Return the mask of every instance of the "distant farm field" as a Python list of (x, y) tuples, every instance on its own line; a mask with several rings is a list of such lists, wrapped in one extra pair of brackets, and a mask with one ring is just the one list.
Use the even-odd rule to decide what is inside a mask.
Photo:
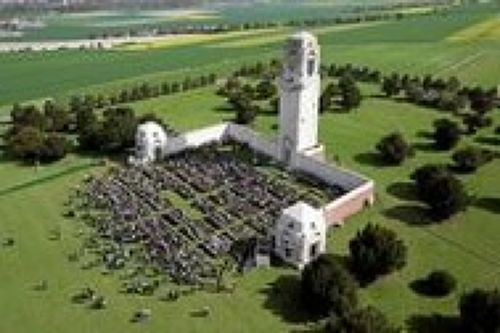
[[(42, 53), (28, 53), (0, 54), (0, 78), (10, 84), (0, 86), (0, 105), (31, 99), (68, 94), (73, 91), (99, 89), (103, 84), (109, 87), (115, 82), (118, 89), (122, 83), (140, 76), (140, 80), (168, 79), (173, 73), (194, 71), (198, 68), (207, 67), (230, 70), (252, 59), (269, 59), (280, 55), (282, 41), (291, 30), (281, 28), (285, 31), (254, 31), (212, 36), (189, 37), (185, 41), (174, 39), (163, 45), (132, 45), (128, 47), (141, 51), (114, 50), (108, 51), (65, 51)], [(444, 70), (443, 75), (456, 75), (474, 83), (495, 85), (500, 69), (494, 62), (500, 51), (499, 43), (479, 40), (475, 44), (446, 42), (448, 37), (466, 28), (491, 19), (495, 14), (489, 9), (479, 8), (468, 11), (463, 9), (442, 16), (429, 16), (366, 26), (359, 24), (322, 28), (318, 28), (320, 42), (323, 48), (322, 57), (325, 62), (349, 63), (373, 66), (386, 71), (406, 69), (410, 72), (423, 73), (438, 73)], [(462, 66), (474, 67), (482, 62), (481, 56), (491, 60), (473, 70), (463, 71), (461, 67), (452, 67), (466, 59), (483, 52), (480, 57)]]

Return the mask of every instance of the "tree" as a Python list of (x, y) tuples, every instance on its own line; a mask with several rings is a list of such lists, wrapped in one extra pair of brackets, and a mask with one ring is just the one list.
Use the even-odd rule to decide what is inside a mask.
[(332, 312), (340, 315), (352, 311), (357, 307), (357, 286), (356, 282), (341, 262), (337, 258), (330, 254), (323, 254), (305, 266), (301, 276), (300, 287), (301, 299), (305, 309), (316, 315), (325, 316)]
[(407, 143), (402, 135), (398, 132), (394, 132), (383, 138), (380, 141), (376, 146), (384, 161), (390, 164), (396, 165), (400, 165), (407, 157), (412, 156), (413, 152), (413, 148)]
[(344, 110), (350, 110), (354, 108), (358, 108), (361, 104), (362, 98), (361, 90), (360, 90), (352, 76), (348, 74), (344, 74), (339, 81), (338, 85), (340, 90), (341, 99), (340, 104)]
[(493, 110), (495, 103), (495, 97), (491, 92), (485, 91), (481, 87), (477, 87), (469, 91), (469, 97), (471, 104), (471, 109), (475, 111), (480, 114), (484, 114), (489, 111)]
[(51, 162), (59, 160), (65, 157), (68, 152), (70, 148), (70, 143), (64, 135), (53, 133), (46, 135), (43, 143), (43, 147), (41, 153), (41, 160), (45, 162)]
[(9, 138), (7, 143), (9, 152), (15, 157), (28, 161), (35, 162), (39, 160), (42, 153), (43, 148), (44, 140), (43, 132), (39, 129), (34, 127), (26, 126), (21, 128), (14, 134)]
[(475, 171), (481, 166), (488, 162), (492, 157), (492, 153), (483, 150), (472, 146), (468, 146), (453, 152), (452, 159), (454, 163), (454, 168), (459, 171), (462, 172), (470, 173)]
[(341, 101), (340, 103), (344, 110), (350, 110), (356, 108), (357, 108), (361, 105), (362, 97), (361, 92), (358, 86), (354, 85), (342, 90), (341, 95)]
[(500, 290), (496, 289), (492, 290), (487, 290), (477, 289), (466, 294), (461, 297), (459, 306), (460, 312), (460, 319), (464, 332), (473, 333), (491, 333), (500, 331)]
[(384, 315), (377, 309), (373, 307), (365, 307), (367, 308), (358, 309), (352, 312), (340, 316), (334, 313), (330, 315), (325, 328), (325, 332), (330, 333), (395, 333), (400, 332), (400, 330), (392, 326)]
[(434, 121), (434, 131), (433, 136), (435, 143), (436, 148), (443, 150), (448, 150), (456, 146), (460, 139), (461, 135), (461, 131), (457, 123), (446, 118), (445, 118)]
[(106, 152), (121, 152), (125, 149), (132, 147), (135, 142), (135, 135), (137, 124), (137, 120), (133, 110), (128, 107), (119, 107), (115, 108), (109, 108), (103, 112), (104, 119), (102, 123), (102, 133), (101, 131), (103, 148)]
[(320, 97), (320, 105), (319, 109), (320, 113), (323, 113), (330, 110), (333, 106), (333, 99), (336, 94), (339, 93), (339, 87), (332, 83), (329, 83), (323, 91)]
[(393, 73), (390, 77), (386, 77), (383, 79), (382, 86), (382, 92), (384, 92), (387, 97), (391, 97), (399, 94), (402, 88), (402, 84), (401, 79), (397, 73)]
[(44, 116), (36, 106), (32, 105), (22, 106), (18, 104), (15, 104), (11, 112), (11, 118), (14, 126), (19, 127), (24, 127), (26, 126), (36, 128), (43, 131), (46, 126), (46, 120)]
[(277, 114), (279, 113), (280, 103), (280, 99), (277, 97), (273, 97), (269, 102), (269, 106), (272, 113)]
[(71, 120), (70, 114), (66, 109), (50, 100), (46, 100), (44, 104), (44, 114), (46, 121), (48, 131), (49, 130), (57, 132), (68, 131), (70, 126)]
[(479, 128), (483, 128), (492, 125), (492, 119), (482, 114), (478, 113), (469, 113), (464, 116), (463, 120), (463, 124), (466, 126), (467, 130), (467, 134), (475, 134)]
[(350, 254), (350, 262), (352, 270), (360, 282), (364, 284), (372, 282), (381, 275), (387, 274), (402, 268), (406, 263), (407, 249), (403, 241), (398, 238), (396, 232), (381, 226), (369, 223), (364, 229), (357, 233), (356, 237), (351, 240), (349, 244)]
[(460, 180), (452, 175), (444, 166), (436, 165), (425, 165), (414, 172), (411, 177), (415, 182), (419, 199), (428, 205), (432, 217), (438, 221), (446, 219), (462, 210), (466, 208), (468, 200), (468, 196), (466, 191)]
[(236, 114), (235, 121), (237, 124), (248, 125), (253, 123), (259, 111), (259, 107), (255, 105), (251, 104), (249, 104), (245, 106), (236, 110)]
[(92, 109), (85, 107), (83, 107), (78, 109), (76, 113), (76, 128), (78, 133), (90, 127), (94, 126), (94, 124), (98, 121), (95, 113)]
[(102, 133), (104, 128), (100, 122), (95, 121), (95, 122), (88, 126), (78, 131), (78, 142), (80, 150), (89, 151), (101, 151), (103, 144), (103, 137)]
[(276, 95), (277, 93), (277, 88), (275, 84), (270, 80), (266, 79), (259, 82), (256, 87), (256, 96), (259, 100), (263, 100), (268, 99)]

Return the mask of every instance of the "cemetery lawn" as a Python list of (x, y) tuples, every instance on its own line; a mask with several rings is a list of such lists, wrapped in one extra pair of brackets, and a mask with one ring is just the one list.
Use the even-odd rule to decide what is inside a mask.
[[(140, 330), (150, 332), (166, 329), (185, 332), (215, 332), (222, 331), (252, 332), (265, 330), (282, 331), (306, 327), (289, 319), (298, 316), (286, 298), (269, 299), (269, 286), (278, 280), (287, 285), (279, 276), (296, 274), (288, 269), (273, 269), (257, 271), (238, 279), (235, 294), (218, 295), (202, 292), (181, 298), (175, 303), (165, 303), (158, 300), (160, 293), (151, 297), (127, 296), (119, 293), (119, 274), (103, 275), (98, 269), (82, 270), (79, 263), (70, 263), (66, 257), (79, 246), (78, 232), (82, 227), (79, 223), (63, 219), (64, 204), (71, 189), (81, 181), (85, 174), (100, 169), (85, 167), (92, 159), (72, 156), (55, 165), (38, 169), (5, 162), (0, 166), (0, 175), (3, 180), (0, 190), (0, 237), (14, 237), (16, 243), (12, 248), (0, 247), (1, 270), (2, 298), (10, 302), (0, 302), (0, 331), (31, 332), (43, 327), (47, 331), (62, 332), (70, 326), (74, 332), (104, 331), (111, 332)], [(358, 111), (347, 114), (329, 113), (321, 117), (321, 140), (326, 144), (329, 157), (339, 155), (343, 165), (365, 173), (377, 180), (378, 200), (374, 208), (350, 220), (344, 228), (332, 230), (329, 241), (329, 250), (341, 254), (346, 253), (348, 240), (368, 221), (377, 222), (396, 230), (409, 246), (408, 264), (402, 271), (384, 278), (361, 292), (363, 301), (381, 308), (396, 323), (401, 325), (413, 315), (429, 315), (433, 313), (454, 314), (459, 293), (474, 287), (500, 287), (500, 234), (499, 211), (500, 165), (496, 162), (488, 164), (475, 175), (464, 177), (467, 186), (478, 198), (467, 212), (442, 225), (420, 226), (422, 211), (415, 202), (402, 199), (408, 176), (414, 168), (427, 162), (448, 162), (448, 154), (432, 152), (421, 132), (429, 129), (433, 120), (439, 117), (439, 113), (405, 104), (369, 97)], [(136, 103), (138, 111), (156, 112), (181, 130), (230, 119), (232, 114), (218, 110), (223, 100), (209, 89)], [(370, 153), (378, 138), (397, 128), (419, 147), (416, 157), (401, 167), (378, 167)], [(445, 268), (455, 275), (460, 284), (455, 294), (440, 300), (426, 299), (414, 294), (407, 284), (435, 268)], [(109, 308), (100, 312), (71, 303), (70, 297), (85, 286), (91, 286), (107, 297)], [(143, 325), (128, 323), (134, 310), (149, 307), (153, 312), (151, 321)], [(255, 128), (266, 134), (273, 134), (275, 119), (269, 115), (260, 115)], [(211, 306), (210, 318), (193, 318), (190, 314), (206, 305)], [(59, 227), (63, 235), (59, 241), (49, 241), (49, 233)], [(36, 291), (32, 288), (43, 279), (48, 281), (48, 291)], [(489, 137), (493, 134), (490, 129), (477, 134), (476, 139)], [(364, 90), (365, 94), (373, 93), (368, 85)], [(186, 109), (191, 110), (190, 117), (186, 117)], [(494, 123), (500, 121), (497, 112)]]

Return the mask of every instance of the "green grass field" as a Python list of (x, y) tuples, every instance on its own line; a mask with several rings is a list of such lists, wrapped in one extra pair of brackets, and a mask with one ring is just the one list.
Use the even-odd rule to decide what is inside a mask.
[[(182, 297), (175, 303), (160, 302), (157, 297), (127, 296), (118, 292), (120, 281), (118, 276), (104, 275), (98, 270), (81, 270), (81, 263), (70, 263), (66, 256), (78, 248), (80, 224), (61, 217), (68, 194), (89, 172), (97, 172), (100, 168), (89, 164), (95, 160), (89, 157), (71, 156), (56, 164), (38, 169), (3, 160), (0, 165), (0, 241), (7, 237), (14, 237), (14, 247), (0, 247), (0, 332), (67, 332), (69, 328), (76, 333), (99, 332), (274, 332), (307, 331), (311, 326), (294, 320), (296, 310), (285, 296), (280, 302), (269, 296), (269, 287), (282, 276), (296, 274), (291, 270), (275, 268), (253, 272), (239, 279), (234, 293), (221, 295), (204, 292)], [(476, 287), (500, 287), (500, 165), (497, 160), (462, 180), (477, 199), (466, 212), (441, 225), (422, 225), (422, 209), (405, 194), (405, 185), (412, 170), (426, 162), (449, 162), (449, 153), (438, 153), (428, 149), (428, 140), (422, 135), (442, 113), (379, 98), (366, 98), (361, 108), (349, 114), (329, 113), (322, 116), (320, 135), (330, 158), (338, 154), (343, 165), (373, 177), (377, 185), (377, 203), (373, 208), (350, 220), (344, 228), (332, 230), (329, 239), (329, 250), (341, 254), (346, 253), (347, 243), (359, 228), (370, 221), (385, 225), (397, 231), (409, 246), (408, 265), (401, 271), (383, 278), (360, 292), (364, 304), (373, 304), (385, 312), (393, 322), (402, 325), (414, 315), (456, 314), (456, 302), (463, 291)], [(248, 47), (241, 39), (235, 48), (215, 47), (232, 39), (148, 51), (62, 52), (46, 54), (0, 55), (0, 71), (4, 85), (0, 85), (0, 105), (47, 96), (64, 97), (74, 92), (112, 90), (139, 80), (181, 78), (187, 73), (223, 72), (238, 66), (240, 62), (278, 55), (280, 40), (272, 39), (267, 43), (264, 35), (249, 37)], [(388, 71), (393, 69), (415, 73), (439, 73), (445, 77), (456, 75), (467, 82), (488, 85), (498, 84), (500, 74), (500, 40), (448, 41), (448, 37), (493, 18), (495, 14), (490, 10), (475, 10), (469, 14), (459, 13), (449, 19), (429, 17), (319, 35), (325, 62), (367, 64)], [(224, 101), (215, 95), (211, 87), (190, 92), (134, 103), (139, 113), (156, 112), (177, 128), (183, 130), (232, 119), (232, 114), (219, 108)], [(416, 156), (400, 167), (380, 167), (373, 160), (373, 147), (382, 136), (397, 129), (418, 146)], [(456, 293), (438, 300), (418, 296), (408, 287), (409, 283), (436, 268), (447, 269), (457, 277), (459, 283)], [(71, 303), (70, 297), (87, 285), (95, 288), (109, 300), (109, 307), (100, 313)], [(269, 135), (274, 134), (276, 121), (273, 115), (260, 115), (255, 125), (257, 130)], [(144, 324), (129, 323), (133, 311), (144, 307), (152, 309), (152, 319)], [(500, 151), (500, 146), (486, 143), (493, 133), (489, 127), (468, 140)], [(191, 313), (209, 304), (212, 312), (208, 318), (198, 318)], [(61, 228), (61, 241), (49, 241), (50, 232), (55, 228)], [(48, 280), (48, 291), (36, 291), (33, 287), (42, 280)], [(375, 92), (371, 86), (362, 86), (366, 96)], [(493, 114), (495, 126), (500, 124), (500, 115), (498, 111)], [(409, 332), (424, 332), (417, 330), (410, 325)], [(258, 46), (252, 38), (259, 38)]]

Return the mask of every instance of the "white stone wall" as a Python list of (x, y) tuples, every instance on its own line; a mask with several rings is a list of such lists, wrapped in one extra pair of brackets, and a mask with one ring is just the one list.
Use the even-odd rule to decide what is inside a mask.
[(184, 151), (184, 150), (189, 149), (195, 148), (214, 142), (219, 142), (223, 140), (227, 132), (228, 124), (225, 123), (207, 127), (200, 129), (187, 132), (173, 138), (169, 138), (166, 149), (166, 155), (169, 155)]
[(340, 186), (347, 191), (351, 191), (363, 185), (369, 181), (368, 179), (354, 172), (338, 167), (308, 156), (299, 153), (294, 155), (294, 169), (298, 170), (316, 177), (331, 185), (336, 185)]
[(227, 136), (239, 142), (248, 144), (252, 149), (258, 152), (275, 159), (279, 159), (279, 155), (278, 146), (276, 140), (270, 140), (257, 133), (251, 129), (247, 127), (235, 124), (230, 124), (226, 133)]

